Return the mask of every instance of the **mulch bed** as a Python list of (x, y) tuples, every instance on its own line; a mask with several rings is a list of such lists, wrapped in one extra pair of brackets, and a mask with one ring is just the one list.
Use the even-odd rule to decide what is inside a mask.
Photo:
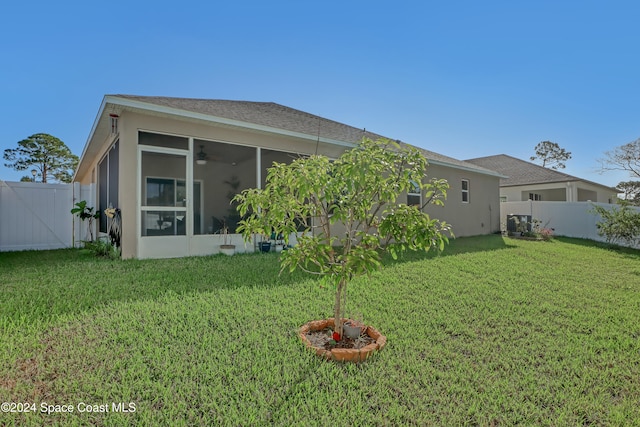
[(307, 333), (306, 336), (309, 341), (314, 347), (329, 350), (336, 348), (355, 349), (360, 349), (368, 345), (376, 342), (376, 340), (372, 338), (365, 333), (361, 334), (360, 337), (354, 340), (343, 336), (340, 341), (336, 342), (335, 345), (331, 343), (333, 330), (327, 327), (326, 329), (318, 331), (312, 331)]

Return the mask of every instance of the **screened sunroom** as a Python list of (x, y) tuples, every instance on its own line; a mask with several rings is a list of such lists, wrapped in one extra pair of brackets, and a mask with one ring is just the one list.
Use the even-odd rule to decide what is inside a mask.
[(139, 173), (138, 180), (140, 210), (139, 214), (140, 246), (139, 250), (144, 256), (159, 257), (207, 254), (216, 252), (216, 245), (221, 245), (226, 229), (229, 234), (228, 238), (237, 246), (239, 252), (253, 251), (254, 247), (244, 242), (236, 230), (240, 216), (231, 200), (238, 193), (247, 188), (263, 187), (268, 168), (275, 162), (288, 163), (300, 155), (295, 153), (178, 135), (170, 135), (147, 131), (138, 131), (138, 142)]

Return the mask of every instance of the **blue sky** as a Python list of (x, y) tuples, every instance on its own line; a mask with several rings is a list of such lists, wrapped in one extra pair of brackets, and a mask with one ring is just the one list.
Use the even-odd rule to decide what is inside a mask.
[[(55, 134), (80, 156), (104, 94), (117, 93), (275, 102), (381, 134), (460, 159), (505, 153), (526, 160), (533, 154), (536, 143), (551, 140), (574, 154), (564, 172), (610, 186), (628, 178), (624, 173), (597, 174), (603, 153), (640, 137), (640, 34), (637, 30), (640, 4), (632, 1), (411, 1), (387, 2), (352, 0), (316, 2), (291, 1), (187, 1), (167, 3), (157, 1), (57, 2), (37, 1), (4, 4), (0, 23), (0, 149), (14, 148), (19, 140), (37, 132)], [(19, 180), (23, 173), (6, 168), (0, 165), (0, 179)]]

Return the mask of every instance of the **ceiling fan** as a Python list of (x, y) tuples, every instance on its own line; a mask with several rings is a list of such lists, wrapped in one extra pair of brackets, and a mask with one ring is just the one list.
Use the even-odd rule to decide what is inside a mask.
[(196, 163), (199, 165), (206, 165), (207, 161), (207, 154), (203, 151), (204, 145), (200, 145), (200, 152), (196, 153)]

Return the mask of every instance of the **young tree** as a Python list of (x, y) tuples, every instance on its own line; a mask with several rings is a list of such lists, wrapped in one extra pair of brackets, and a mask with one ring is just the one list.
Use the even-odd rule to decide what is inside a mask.
[(94, 238), (93, 233), (93, 219), (100, 219), (100, 213), (94, 211), (94, 207), (88, 207), (85, 199), (81, 201), (76, 203), (74, 208), (71, 209), (71, 214), (78, 216), (83, 222), (88, 219), (88, 232), (90, 237), (88, 241), (93, 242)]
[(621, 181), (616, 187), (620, 192), (624, 193), (623, 198), (625, 201), (633, 205), (640, 206), (640, 181)]
[[(295, 160), (289, 164), (274, 163), (267, 173), (267, 181), (264, 189), (247, 189), (235, 197), (240, 215), (245, 218), (240, 223), (239, 230), (247, 240), (254, 234), (269, 235), (273, 232), (282, 234), (287, 240), (292, 233), (301, 232), (296, 245), (281, 254), (281, 267), (292, 271), (299, 268), (308, 273), (319, 275), (335, 286), (334, 317), (336, 330), (342, 337), (342, 325), (346, 310), (347, 285), (354, 277), (372, 272), (381, 266), (381, 252), (388, 251), (395, 258), (403, 250), (442, 250), (448, 239), (445, 233), (452, 234), (447, 223), (430, 217), (423, 209), (427, 204), (442, 205), (448, 186), (447, 180), (431, 179), (427, 184), (422, 181), (426, 175), (427, 161), (417, 149), (386, 140), (372, 141), (365, 138), (357, 147), (345, 152), (333, 163), (328, 157), (316, 155)], [(409, 206), (398, 201), (400, 196), (416, 185), (420, 186), (425, 201), (422, 206)]]
[(571, 153), (562, 148), (556, 143), (549, 141), (542, 141), (535, 148), (536, 156), (529, 157), (531, 161), (541, 161), (543, 167), (549, 167), (553, 169), (564, 169), (566, 166), (564, 162), (571, 159)]
[(79, 160), (61, 140), (48, 134), (38, 133), (18, 142), (18, 148), (4, 150), (4, 159), (11, 163), (5, 163), (5, 166), (20, 171), (31, 169), (35, 169), (41, 182), (46, 183), (50, 177), (59, 182), (71, 182), (72, 177)]
[(601, 160), (603, 171), (614, 170), (618, 170), (627, 171), (631, 177), (640, 178), (640, 137), (639, 139), (624, 145), (617, 147), (614, 150), (605, 152), (605, 158)]

